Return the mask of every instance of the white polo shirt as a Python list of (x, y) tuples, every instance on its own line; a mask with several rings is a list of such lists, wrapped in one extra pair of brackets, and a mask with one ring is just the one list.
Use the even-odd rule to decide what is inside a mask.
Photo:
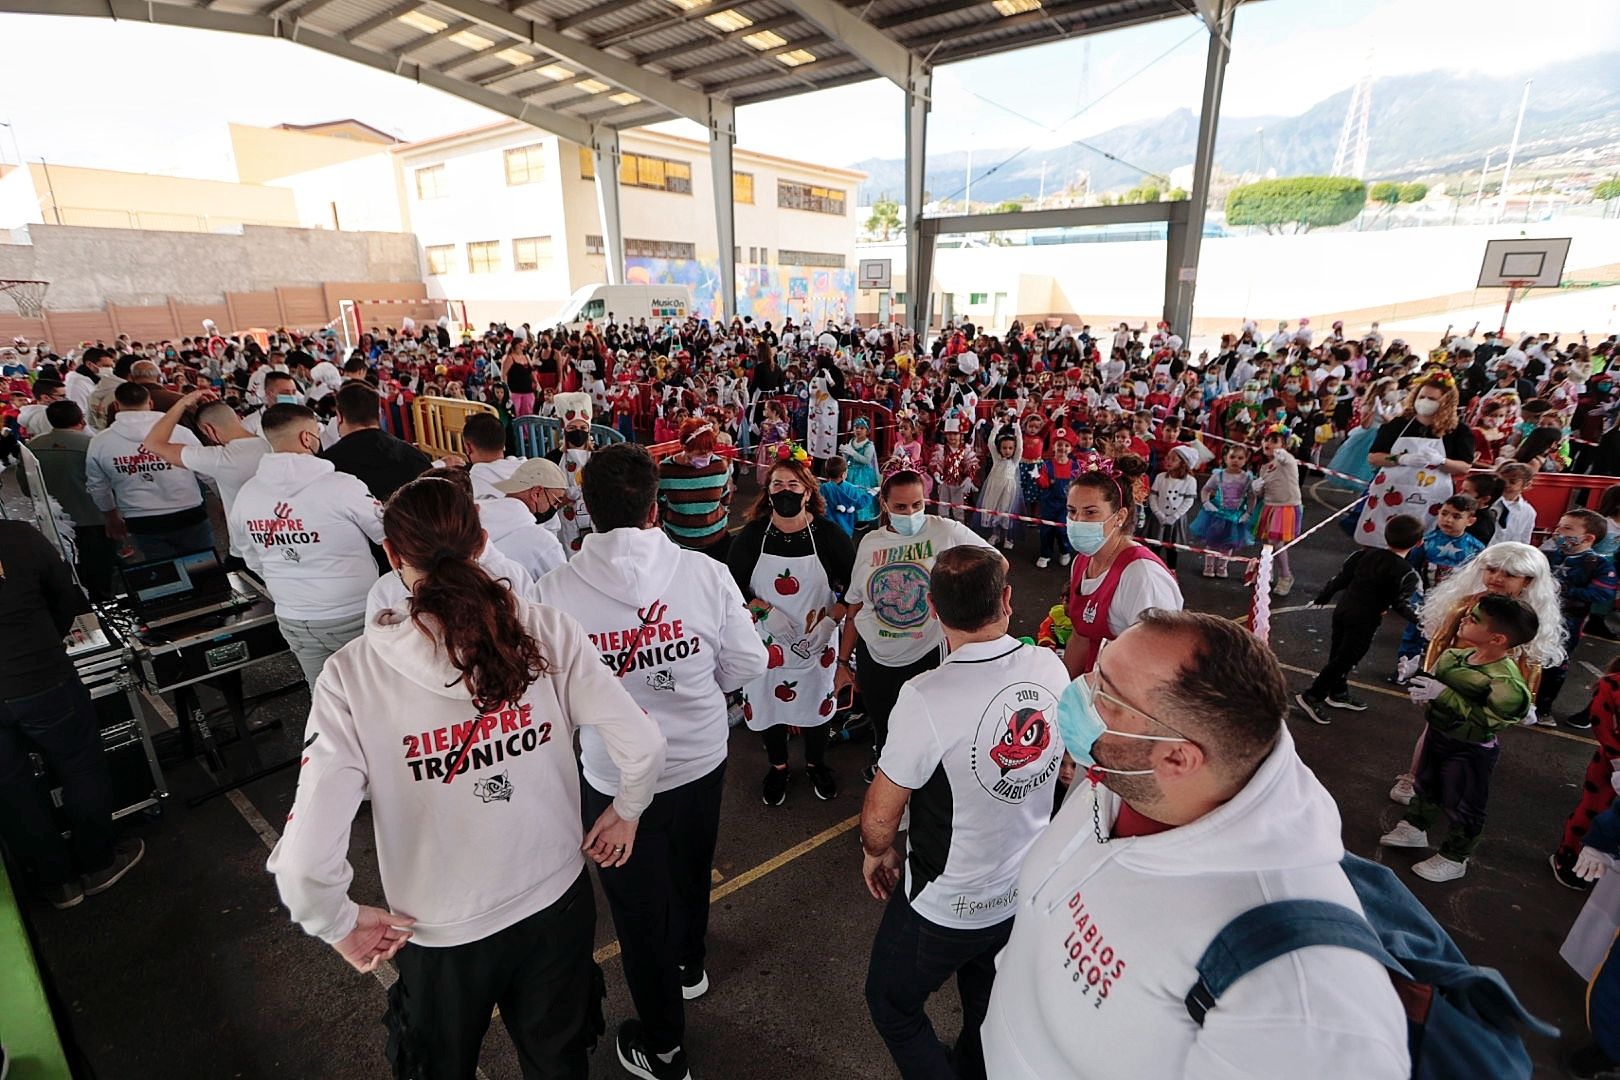
[(962, 929), (990, 927), (1013, 917), (1017, 907), (1017, 878), (1025, 855), (1051, 818), (1054, 787), (1064, 748), (1056, 726), (1056, 702), (1069, 681), (1065, 666), (1054, 652), (1007, 637), (967, 645), (952, 652), (941, 667), (910, 679), (899, 692), (879, 766), (891, 781), (911, 790), (905, 892), (917, 914), (938, 926)]

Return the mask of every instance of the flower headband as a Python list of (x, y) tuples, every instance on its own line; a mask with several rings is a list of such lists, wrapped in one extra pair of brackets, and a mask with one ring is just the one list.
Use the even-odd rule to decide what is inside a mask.
[(1456, 380), (1450, 371), (1442, 369), (1428, 371), (1420, 376), (1413, 383), (1415, 388), (1431, 385), (1437, 386), (1447, 391), (1456, 389)]

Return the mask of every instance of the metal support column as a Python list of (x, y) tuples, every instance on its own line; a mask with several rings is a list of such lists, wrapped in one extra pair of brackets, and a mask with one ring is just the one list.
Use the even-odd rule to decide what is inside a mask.
[(714, 314), (720, 321), (729, 322), (736, 314), (736, 262), (733, 163), (733, 151), (735, 140), (734, 106), (728, 102), (711, 101), (709, 129), (710, 168), (714, 199), (720, 285), (721, 310)]
[(924, 348), (924, 338), (928, 330), (930, 283), (934, 238), (932, 234), (925, 235), (921, 227), (925, 197), (926, 143), (928, 114), (931, 106), (931, 69), (913, 60), (908, 86), (906, 90), (905, 159), (906, 308), (908, 321), (916, 337), (919, 351)]
[(608, 284), (623, 284), (625, 279), (625, 267), (620, 205), (619, 174), (621, 151), (618, 131), (598, 125), (592, 127), (591, 140), (599, 218), (602, 225)]
[(1171, 225), (1168, 234), (1164, 318), (1183, 339), (1190, 342), (1197, 269), (1212, 175), (1217, 126), (1237, 0), (1198, 0), (1198, 10), (1210, 33), (1189, 209), (1185, 226)]

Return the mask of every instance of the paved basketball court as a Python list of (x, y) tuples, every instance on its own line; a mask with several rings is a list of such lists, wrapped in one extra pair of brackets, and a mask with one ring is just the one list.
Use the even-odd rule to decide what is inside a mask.
[[(383, 982), (354, 972), (336, 954), (289, 923), (262, 864), (293, 799), (296, 773), (288, 770), (191, 810), (184, 802), (210, 783), (195, 762), (169, 767), (172, 796), (163, 819), (130, 825), (147, 843), (147, 859), (119, 887), (68, 912), (31, 906), (48, 974), (72, 1018), (73, 1034), (96, 1074), (128, 1080), (182, 1077), (355, 1077), (383, 1075)], [(689, 1050), (695, 1076), (736, 1078), (885, 1077), (895, 1073), (867, 1018), (862, 993), (867, 956), (881, 910), (860, 882), (855, 823), (869, 747), (842, 744), (828, 755), (845, 786), (838, 800), (820, 803), (798, 777), (782, 808), (766, 808), (758, 796), (766, 758), (756, 735), (733, 731), (710, 936), (711, 993), (689, 1007)], [(1413, 854), (1379, 850), (1375, 839), (1399, 817), (1386, 794), (1421, 725), (1419, 710), (1388, 684), (1398, 632), (1392, 621), (1356, 677), (1374, 708), (1322, 728), (1296, 716), (1289, 722), (1302, 753), (1340, 803), (1348, 848), (1394, 865), (1474, 961), (1502, 968), (1531, 1009), (1580, 1039), (1584, 985), (1556, 955), (1584, 897), (1555, 885), (1546, 867), (1592, 745), (1574, 732), (1517, 729), (1507, 734), (1484, 844), (1461, 882), (1434, 886), (1408, 873)], [(1324, 611), (1281, 611), (1273, 619), (1273, 644), (1299, 690), (1326, 649), (1329, 615)], [(1034, 570), (1032, 541), (1014, 554), (1015, 633), (1031, 633), (1061, 589), (1064, 570)], [(1297, 591), (1277, 607), (1305, 604), (1348, 551), (1348, 541), (1331, 527), (1295, 551)], [(1189, 557), (1180, 572), (1189, 607), (1237, 616), (1247, 609), (1247, 596), (1237, 581), (1205, 581)], [(253, 719), (282, 721), (266, 755), (296, 750), (308, 696), (301, 690), (265, 702)], [(609, 1030), (630, 1013), (605, 904), (599, 903), (597, 942), (607, 977)], [(368, 814), (363, 808), (351, 839), (357, 901), (382, 903)], [(1588, 639), (1560, 703), (1560, 715), (1585, 702), (1593, 677), (1580, 661), (1604, 667), (1620, 645)], [(486, 1044), (481, 1071), (493, 1080), (520, 1076), (513, 1051), (497, 1021)], [(286, 658), (262, 665), (249, 679), (250, 695), (297, 681), (297, 666)], [(938, 995), (932, 1014), (947, 1038), (960, 1022), (952, 991)], [(594, 1057), (592, 1076), (624, 1076), (606, 1040)], [(1554, 1069), (1559, 1045), (1538, 1039), (1530, 1045), (1540, 1069)], [(1325, 502), (1306, 496), (1307, 519), (1314, 524), (1340, 499), (1323, 491)], [(16, 506), (14, 481), (6, 480), (7, 503)]]

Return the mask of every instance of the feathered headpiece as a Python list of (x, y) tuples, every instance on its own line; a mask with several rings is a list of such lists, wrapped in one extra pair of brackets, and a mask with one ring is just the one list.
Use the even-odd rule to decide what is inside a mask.
[(784, 441), (776, 446), (776, 461), (781, 462), (793, 461), (805, 465), (809, 465), (810, 457), (803, 447), (791, 441)]

